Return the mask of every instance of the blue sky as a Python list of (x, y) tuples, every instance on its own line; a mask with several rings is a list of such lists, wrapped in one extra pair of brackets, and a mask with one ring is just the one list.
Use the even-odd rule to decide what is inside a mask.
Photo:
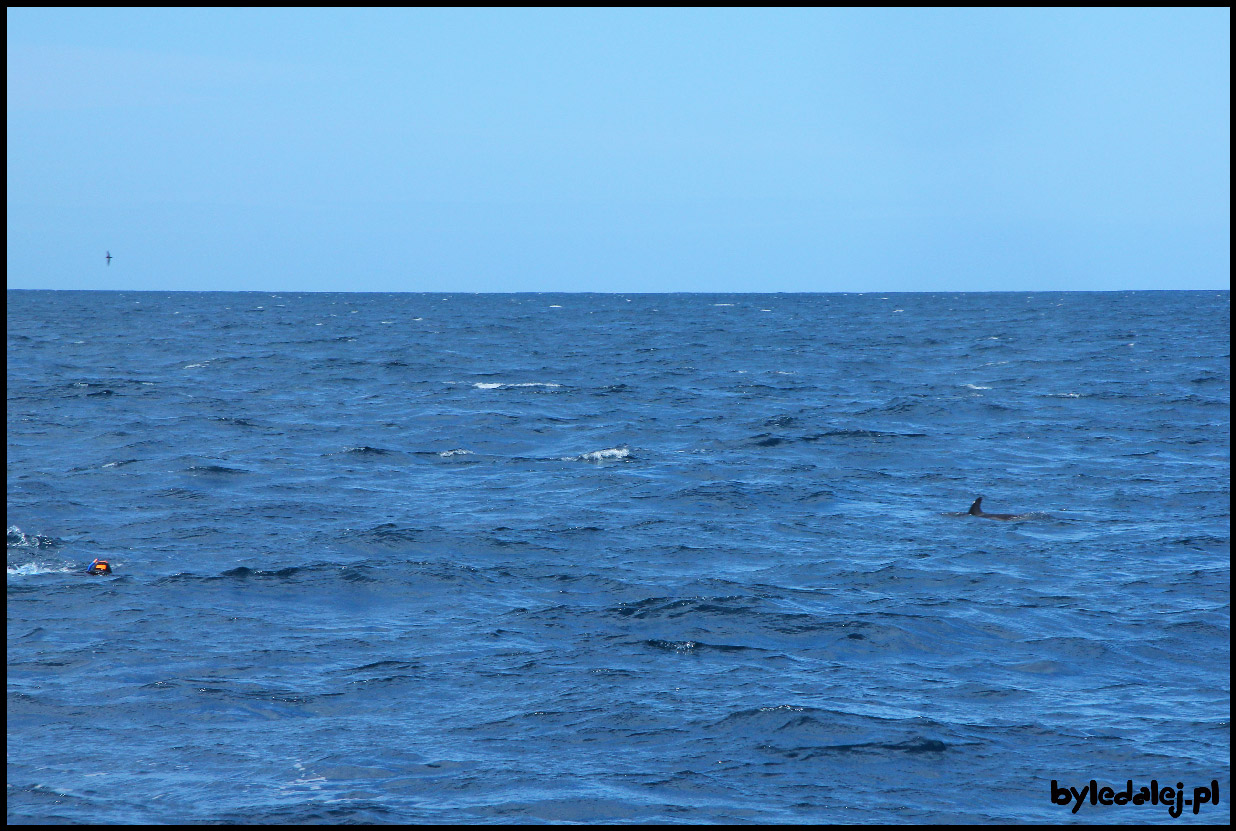
[(1228, 288), (1230, 263), (1230, 10), (152, 10), (8, 9), (8, 282), (9, 288), (366, 291), (919, 291)]

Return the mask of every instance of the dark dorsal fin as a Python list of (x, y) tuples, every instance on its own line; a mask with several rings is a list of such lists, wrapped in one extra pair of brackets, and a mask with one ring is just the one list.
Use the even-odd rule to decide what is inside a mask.
[(974, 502), (971, 506), (969, 510), (969, 514), (974, 515), (979, 515), (982, 513), (981, 506), (982, 496), (979, 496)]

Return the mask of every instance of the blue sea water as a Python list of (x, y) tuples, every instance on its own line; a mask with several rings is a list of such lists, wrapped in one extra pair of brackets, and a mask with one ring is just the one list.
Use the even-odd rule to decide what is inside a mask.
[[(757, 295), (133, 293), (8, 292), (8, 822), (355, 822), (1229, 822), (1230, 791), (1230, 296), (1229, 292)], [(1050, 782), (1083, 789), (1093, 778), (1101, 786), (1219, 786), (1219, 800), (1173, 821), (1165, 805), (1054, 805)], [(958, 515), (981, 493), (986, 511), (1024, 514), (1012, 522)], [(112, 563), (110, 578), (78, 574), (95, 557)]]

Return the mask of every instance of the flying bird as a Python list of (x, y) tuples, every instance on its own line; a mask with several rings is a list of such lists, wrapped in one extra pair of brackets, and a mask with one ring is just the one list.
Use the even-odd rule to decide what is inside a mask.
[(110, 255), (110, 251), (107, 251), (106, 255), (107, 265), (110, 266), (110, 260), (112, 259), (112, 255)]

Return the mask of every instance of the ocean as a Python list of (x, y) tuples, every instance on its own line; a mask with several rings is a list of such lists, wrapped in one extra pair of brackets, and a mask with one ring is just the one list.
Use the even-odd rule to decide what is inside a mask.
[[(1230, 819), (1230, 292), (934, 294), (352, 294), (8, 291), (8, 819), (10, 823), (1228, 823)], [(981, 494), (985, 511), (1017, 515), (1006, 522), (964, 513)], [(111, 576), (82, 574), (94, 558), (110, 562)]]

